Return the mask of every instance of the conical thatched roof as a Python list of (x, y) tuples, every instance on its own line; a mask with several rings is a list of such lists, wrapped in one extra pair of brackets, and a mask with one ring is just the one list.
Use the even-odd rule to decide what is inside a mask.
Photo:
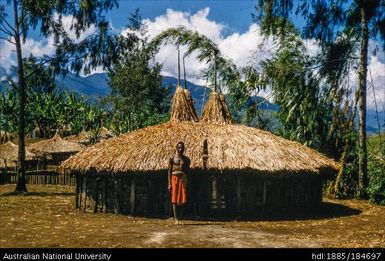
[(79, 134), (73, 135), (72, 135), (65, 137), (65, 140), (72, 142), (85, 144), (89, 143), (92, 137), (92, 132), (83, 130)]
[[(119, 136), (95, 145), (78, 153), (63, 163), (64, 168), (80, 171), (87, 171), (94, 167), (96, 171), (118, 172), (146, 172), (163, 171), (167, 169), (169, 159), (175, 152), (175, 146), (177, 142), (182, 141), (186, 144), (186, 154), (191, 160), (191, 169), (207, 169), (211, 171), (217, 171), (240, 174), (244, 172), (255, 173), (315, 173), (334, 172), (338, 170), (338, 163), (299, 143), (287, 140), (265, 131), (241, 125), (225, 124), (211, 124), (187, 122), (174, 123), (170, 122), (164, 124), (149, 127)], [(207, 162), (204, 167), (204, 143), (207, 143)]]
[(61, 138), (58, 132), (56, 132), (53, 138), (50, 139), (37, 142), (30, 145), (31, 150), (34, 151), (51, 154), (58, 153), (74, 153), (82, 150), (85, 146), (81, 144), (73, 142), (67, 141)]
[(210, 96), (203, 110), (201, 119), (200, 120), (201, 122), (210, 123), (214, 123), (223, 124), (230, 123), (232, 122), (230, 112), (226, 103), (223, 95), (216, 92), (211, 92)]
[(193, 106), (192, 101), (191, 99), (191, 103), (190, 103), (182, 87), (178, 86), (176, 89), (175, 94), (172, 100), (172, 110), (171, 117), (170, 121), (174, 122), (193, 121), (198, 121), (195, 110)]
[[(10, 141), (9, 141), (4, 144), (0, 145), (0, 158), (6, 161), (8, 166), (12, 163), (10, 162), (17, 162), (18, 158), (18, 145), (15, 144)], [(26, 160), (33, 160), (38, 158), (38, 156), (30, 151), (28, 147), (25, 148), (26, 154), (25, 156)]]

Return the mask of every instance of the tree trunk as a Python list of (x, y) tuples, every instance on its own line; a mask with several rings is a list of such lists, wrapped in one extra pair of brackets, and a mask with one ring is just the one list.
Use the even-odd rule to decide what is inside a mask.
[(18, 130), (19, 143), (18, 152), (18, 165), (17, 184), (14, 192), (27, 192), (27, 189), (25, 179), (25, 102), (26, 98), (25, 89), (24, 75), (23, 66), (21, 46), (21, 42), (19, 30), (19, 22), (18, 11), (17, 0), (14, 0), (13, 3), (14, 12), (15, 30), (15, 37), (16, 49), (18, 68), (19, 101)]
[(368, 27), (366, 17), (366, 11), (364, 7), (360, 7), (361, 19), (361, 30), (362, 28), (361, 37), (360, 64), (359, 75), (359, 135), (359, 145), (358, 152), (359, 164), (358, 168), (359, 172), (359, 198), (365, 198), (365, 191), (368, 183), (367, 174), (367, 157), (366, 134), (366, 82), (367, 74), (368, 42)]

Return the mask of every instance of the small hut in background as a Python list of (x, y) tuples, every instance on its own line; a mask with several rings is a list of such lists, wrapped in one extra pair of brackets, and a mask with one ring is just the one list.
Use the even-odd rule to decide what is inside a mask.
[[(0, 159), (2, 159), (2, 162), (0, 168), (3, 166), (3, 169), (16, 169), (18, 157), (18, 145), (17, 145), (10, 141), (9, 141), (4, 144), (0, 145)], [(28, 169), (36, 169), (39, 162), (39, 156), (36, 154), (30, 151), (29, 147), (25, 147), (25, 157), (27, 166), (25, 167)]]
[(85, 146), (81, 144), (73, 142), (67, 141), (61, 138), (57, 131), (54, 136), (50, 139), (36, 142), (30, 145), (31, 151), (37, 153), (45, 155), (48, 170), (59, 166), (61, 162), (67, 159), (72, 155), (75, 154), (85, 148)]
[(329, 176), (335, 175), (339, 167), (336, 162), (299, 143), (287, 140), (268, 132), (242, 125), (231, 124), (231, 117), (225, 102), (218, 93), (213, 92), (204, 110), (201, 122), (197, 122), (182, 88), (178, 87), (173, 99), (171, 118), (168, 123), (152, 126), (122, 135), (94, 145), (69, 158), (61, 165), (76, 175), (77, 179), (76, 196), (76, 207), (86, 210), (121, 213), (125, 214), (149, 216), (168, 216), (170, 209), (169, 193), (167, 189), (167, 180), (168, 160), (175, 152), (175, 145), (182, 140), (186, 146), (185, 154), (191, 159), (190, 184), (187, 214), (198, 216), (211, 216), (215, 215), (228, 216), (248, 215), (255, 216), (265, 213), (317, 208), (322, 201), (322, 181)]
[(71, 142), (80, 143), (84, 145), (85, 145), (89, 144), (93, 136), (91, 131), (87, 131), (83, 130), (78, 134), (72, 135), (65, 137), (65, 141), (66, 140)]
[(79, 143), (84, 144), (82, 145), (87, 145), (91, 144), (93, 139), (97, 138), (99, 140), (106, 140), (115, 136), (114, 133), (103, 126), (99, 129), (98, 135), (97, 133), (96, 137), (95, 138), (95, 134), (91, 132), (93, 131), (87, 131), (83, 130), (83, 131), (76, 135), (71, 135), (64, 138), (68, 141)]

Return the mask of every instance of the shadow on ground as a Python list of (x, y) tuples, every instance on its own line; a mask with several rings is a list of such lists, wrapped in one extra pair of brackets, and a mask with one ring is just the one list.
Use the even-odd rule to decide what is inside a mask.
[(16, 192), (10, 192), (6, 193), (0, 194), (0, 196), (5, 196), (3, 197), (12, 196), (39, 196), (43, 197), (50, 196), (75, 196), (75, 193), (69, 192), (26, 192), (22, 193)]
[(303, 210), (282, 211), (271, 213), (261, 214), (257, 216), (248, 215), (240, 216), (224, 217), (218, 214), (208, 218), (204, 217), (185, 216), (185, 220), (206, 221), (218, 221), (222, 222), (233, 221), (281, 221), (308, 220), (312, 220), (329, 219), (350, 216), (358, 215), (362, 213), (362, 211), (358, 209), (353, 208), (340, 204), (328, 202), (323, 202), (319, 208), (307, 211)]

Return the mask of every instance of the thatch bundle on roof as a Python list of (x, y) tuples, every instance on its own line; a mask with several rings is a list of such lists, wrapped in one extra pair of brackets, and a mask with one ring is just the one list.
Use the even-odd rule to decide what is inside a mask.
[(224, 96), (216, 92), (212, 92), (203, 110), (201, 119), (200, 120), (201, 122), (210, 123), (214, 123), (223, 124), (230, 123), (232, 122), (230, 113), (227, 105), (224, 99)]
[(193, 108), (192, 102), (190, 103), (182, 87), (178, 86), (176, 90), (175, 94), (172, 100), (172, 108), (171, 117), (170, 121), (174, 122), (189, 121), (198, 121), (194, 107)]

